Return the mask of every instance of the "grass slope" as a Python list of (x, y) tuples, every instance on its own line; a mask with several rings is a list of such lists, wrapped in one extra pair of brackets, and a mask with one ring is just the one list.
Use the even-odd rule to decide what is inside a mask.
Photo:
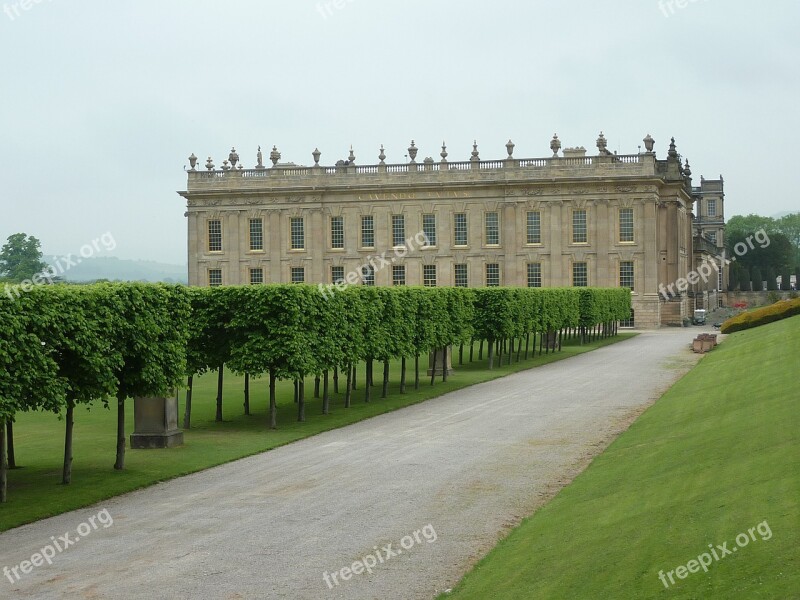
[[(636, 335), (627, 333), (585, 345), (565, 344), (562, 353), (544, 355), (488, 370), (485, 351), (483, 361), (477, 362), (478, 351), (476, 343), (474, 363), (469, 363), (467, 349), (464, 366), (458, 366), (458, 348), (453, 359), (455, 373), (443, 384), (439, 378), (433, 387), (425, 376), (427, 357), (420, 358), (421, 390), (414, 392), (414, 359), (407, 362), (407, 394), (399, 394), (400, 361), (391, 363), (389, 397), (381, 400), (382, 363), (375, 363), (371, 403), (364, 403), (364, 368), (359, 369), (357, 390), (353, 392), (352, 408), (343, 409), (345, 377), (340, 377), (340, 395), (332, 394), (330, 415), (321, 415), (321, 399), (313, 399), (313, 378), (306, 380), (306, 423), (297, 423), (292, 382), (279, 382), (277, 388), (279, 421), (277, 431), (267, 427), (268, 379), (251, 380), (251, 416), (243, 416), (243, 378), (227, 373), (224, 380), (224, 422), (214, 423), (217, 373), (211, 373), (197, 379), (194, 388), (192, 428), (185, 432), (184, 446), (167, 450), (126, 450), (126, 470), (119, 472), (113, 470), (116, 435), (116, 404), (110, 412), (98, 405), (88, 411), (78, 406), (75, 413), (73, 477), (70, 486), (60, 486), (63, 457), (63, 424), (55, 415), (39, 413), (19, 414), (14, 428), (17, 465), (23, 467), (9, 472), (9, 502), (0, 506), (0, 531), (39, 519), (89, 505), (122, 493), (271, 449), (278, 446), (426, 400), (442, 394), (519, 371), (577, 355)], [(129, 435), (133, 427), (133, 401), (127, 400), (126, 423)], [(182, 423), (183, 394), (180, 405)]]
[[(552, 501), (521, 524), (472, 570), (447, 598), (613, 599), (800, 598), (800, 471), (798, 365), (800, 353), (800, 316), (733, 335), (700, 362)], [(766, 520), (768, 525), (744, 546), (712, 563), (707, 570), (688, 574), (666, 588), (659, 576), (709, 551), (709, 544), (736, 547), (736, 537)]]

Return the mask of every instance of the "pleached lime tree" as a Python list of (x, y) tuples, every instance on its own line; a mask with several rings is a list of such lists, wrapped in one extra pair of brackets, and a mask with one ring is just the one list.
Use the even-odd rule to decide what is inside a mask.
[(7, 502), (7, 465), (5, 433), (7, 420), (12, 419), (16, 413), (32, 410), (44, 410), (58, 412), (61, 408), (65, 390), (64, 382), (57, 377), (58, 367), (51, 351), (32, 330), (32, 321), (37, 318), (37, 311), (41, 308), (34, 306), (27, 293), (14, 300), (0, 295), (0, 391), (0, 503)]
[(118, 412), (117, 425), (117, 448), (114, 469), (119, 470), (124, 468), (126, 443), (125, 426), (125, 399), (131, 397), (156, 396), (167, 395), (180, 384), (186, 372), (186, 349), (191, 308), (185, 287), (147, 284), (118, 284), (112, 286), (112, 304), (116, 318), (112, 329), (115, 333), (114, 348), (122, 357), (121, 367), (114, 372), (118, 382), (116, 395)]
[(116, 372), (122, 368), (122, 357), (114, 346), (116, 338), (115, 323), (120, 322), (114, 311), (112, 286), (99, 284), (91, 286), (40, 286), (30, 292), (31, 300), (36, 307), (37, 318), (33, 320), (33, 328), (38, 337), (44, 342), (58, 366), (57, 377), (65, 392), (63, 400), (65, 428), (62, 484), (70, 484), (72, 475), (74, 414), (77, 405), (91, 406), (92, 402), (99, 401), (108, 407), (109, 397), (113, 396), (117, 388)]

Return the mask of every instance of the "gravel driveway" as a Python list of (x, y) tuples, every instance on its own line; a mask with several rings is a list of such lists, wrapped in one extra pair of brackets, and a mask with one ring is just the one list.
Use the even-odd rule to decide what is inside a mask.
[(643, 333), (634, 339), (573, 358), (454, 392), (433, 400), (241, 460), (0, 534), (0, 566), (14, 567), (69, 531), (72, 545), (15, 581), (0, 579), (0, 598), (164, 599), (361, 598), (429, 599), (451, 586), (512, 527), (566, 484), (698, 359), (687, 350), (695, 329), (669, 329)]

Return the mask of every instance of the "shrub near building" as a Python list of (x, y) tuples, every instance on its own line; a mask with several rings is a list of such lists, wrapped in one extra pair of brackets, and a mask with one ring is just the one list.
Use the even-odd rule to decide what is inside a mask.
[(781, 301), (766, 307), (742, 313), (725, 321), (721, 327), (721, 332), (727, 334), (763, 325), (800, 314), (800, 299), (792, 299), (794, 300)]

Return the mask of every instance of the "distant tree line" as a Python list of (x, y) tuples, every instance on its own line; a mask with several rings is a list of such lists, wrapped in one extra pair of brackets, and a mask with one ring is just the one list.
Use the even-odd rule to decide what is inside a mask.
[[(734, 216), (726, 224), (725, 246), (729, 258), (735, 257), (735, 261), (730, 264), (728, 289), (732, 291), (736, 290), (749, 291), (778, 290), (780, 277), (780, 290), (791, 290), (790, 283), (792, 275), (800, 282), (800, 213), (793, 213), (778, 219), (751, 214), (746, 216)], [(751, 249), (747, 242), (748, 238), (752, 240), (756, 233), (763, 230), (769, 237), (769, 245), (756, 244)], [(743, 244), (749, 248), (745, 253), (736, 252), (737, 247), (744, 248)]]

